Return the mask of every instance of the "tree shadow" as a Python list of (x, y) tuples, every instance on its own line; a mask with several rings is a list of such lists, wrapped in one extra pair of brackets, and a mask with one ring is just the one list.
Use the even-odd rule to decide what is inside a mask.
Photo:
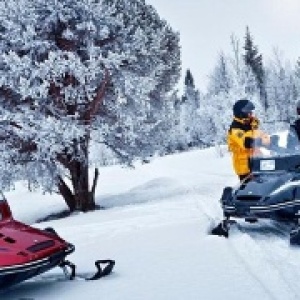
[[(96, 207), (94, 211), (100, 210), (104, 210), (116, 207), (122, 207), (130, 205), (137, 205), (157, 201), (164, 201), (187, 193), (187, 189), (179, 185), (175, 180), (168, 178), (158, 178), (149, 181), (143, 184), (128, 190), (123, 193), (115, 194), (103, 195), (96, 197)], [(65, 208), (64, 210), (50, 214), (35, 221), (39, 223), (57, 220), (65, 218), (77, 213), (76, 211), (72, 212)]]

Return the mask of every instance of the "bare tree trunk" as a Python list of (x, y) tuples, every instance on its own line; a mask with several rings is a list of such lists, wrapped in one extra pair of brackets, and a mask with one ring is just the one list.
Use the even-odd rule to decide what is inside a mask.
[[(87, 127), (85, 136), (74, 141), (72, 148), (73, 155), (69, 155), (65, 153), (61, 153), (58, 157), (59, 162), (69, 171), (71, 179), (72, 190), (63, 180), (62, 178), (59, 178), (58, 187), (59, 192), (63, 197), (71, 212), (76, 210), (85, 212), (96, 209), (95, 198), (95, 191), (99, 174), (98, 170), (96, 167), (92, 186), (90, 191), (89, 188), (89, 160), (88, 153), (90, 137), (90, 133), (89, 128), (91, 123), (98, 112), (102, 103), (109, 80), (109, 73), (107, 69), (105, 69), (105, 75), (103, 81), (96, 90), (96, 95), (90, 103), (81, 117)], [(60, 87), (56, 86), (53, 84), (50, 92), (53, 94), (57, 101), (57, 105), (65, 107), (62, 102), (61, 91)], [(66, 113), (68, 115), (73, 115), (77, 107), (75, 106), (68, 106)], [(68, 74), (66, 76), (67, 81), (66, 84), (73, 83), (73, 85), (76, 79)], [(66, 43), (61, 46), (68, 46)]]
[(90, 191), (89, 184), (88, 143), (89, 139), (88, 135), (86, 137), (79, 140), (74, 141), (74, 151), (80, 151), (80, 155), (79, 155), (77, 160), (73, 159), (69, 160), (64, 159), (64, 165), (69, 171), (71, 179), (71, 188), (66, 184), (62, 178), (59, 178), (58, 188), (60, 193), (63, 197), (71, 212), (72, 211), (81, 211), (85, 212), (95, 210), (96, 206), (95, 199), (95, 194), (96, 186), (99, 174), (98, 169), (95, 169), (95, 173), (92, 186)]
[(64, 199), (68, 207), (71, 212), (75, 210), (76, 206), (74, 196), (72, 192), (68, 186), (60, 176), (58, 184), (58, 189), (60, 193)]
[(82, 211), (87, 211), (94, 210), (96, 206), (95, 203), (95, 195), (90, 192), (89, 189), (89, 181), (88, 166), (86, 162), (80, 162), (82, 161), (74, 163), (78, 166), (74, 169), (71, 175), (72, 179), (72, 184), (74, 192), (75, 210)]

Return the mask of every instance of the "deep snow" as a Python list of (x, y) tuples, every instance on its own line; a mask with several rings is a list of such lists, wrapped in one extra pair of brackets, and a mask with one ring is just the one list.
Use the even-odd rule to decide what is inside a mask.
[(41, 228), (51, 226), (55, 228), (63, 238), (75, 244), (76, 252), (70, 256), (70, 260), (77, 264), (79, 273), (86, 273), (94, 270), (93, 261), (100, 258), (112, 258), (116, 260), (115, 270), (111, 276), (92, 282), (63, 280), (62, 271), (58, 268), (14, 287), (0, 294), (0, 300), (35, 299), (35, 300), (62, 299), (148, 300), (215, 299), (300, 299), (300, 249), (289, 247), (288, 230), (284, 226), (266, 221), (251, 225), (241, 221), (239, 226), (231, 230), (229, 239), (207, 235), (214, 223), (220, 220), (222, 215), (218, 200), (224, 186), (237, 184), (237, 179), (233, 173), (229, 154), (220, 157), (220, 150), (212, 149), (197, 150), (155, 159), (149, 164), (136, 164), (136, 169), (128, 169), (117, 166), (102, 168), (97, 193), (97, 203), (107, 208), (96, 212), (75, 214), (67, 218), (38, 224), (34, 221), (53, 213), (66, 209), (63, 202), (57, 195), (42, 195), (38, 193), (28, 193), (22, 183), (18, 185), (15, 191), (6, 193), (15, 217), (20, 220)]

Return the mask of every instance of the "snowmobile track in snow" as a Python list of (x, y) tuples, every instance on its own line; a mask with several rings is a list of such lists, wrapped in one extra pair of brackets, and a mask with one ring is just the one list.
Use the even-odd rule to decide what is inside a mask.
[[(216, 237), (224, 240), (224, 243), (229, 243), (232, 250), (241, 264), (244, 265), (246, 271), (261, 287), (265, 292), (269, 299), (278, 299), (295, 300), (300, 298), (300, 284), (295, 285), (294, 276), (300, 277), (300, 248), (294, 249), (289, 244), (289, 236), (290, 226), (277, 222), (261, 220), (254, 224), (249, 224), (242, 220), (236, 219), (237, 223), (231, 225), (228, 239), (221, 237)], [(198, 211), (203, 215), (205, 215), (209, 223), (207, 232), (210, 233), (215, 224), (219, 221), (216, 217), (212, 216), (211, 206), (202, 201), (197, 200), (196, 205)], [(274, 294), (274, 290), (281, 290), (280, 294)], [(282, 256), (284, 252), (286, 256)], [(299, 264), (295, 263), (299, 260)], [(286, 258), (290, 255), (289, 259)]]
[[(230, 235), (228, 241), (236, 254), (247, 270), (258, 283), (260, 283), (271, 299), (299, 299), (300, 295), (299, 286), (294, 287), (293, 281), (290, 281), (287, 273), (282, 268), (285, 261), (275, 253), (282, 253), (282, 248), (285, 247), (292, 251), (290, 248), (288, 239), (283, 237), (287, 235), (283, 230), (275, 225), (270, 227), (263, 227), (254, 231), (237, 223), (235, 228), (231, 228)], [(266, 232), (277, 232), (275, 238), (269, 239), (270, 235), (263, 239), (262, 237), (265, 236)], [(281, 294), (275, 294), (271, 292), (274, 290), (280, 290)]]

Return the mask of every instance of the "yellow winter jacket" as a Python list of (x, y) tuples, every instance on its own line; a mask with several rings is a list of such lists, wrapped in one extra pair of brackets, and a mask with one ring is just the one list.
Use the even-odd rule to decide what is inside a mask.
[(245, 175), (250, 173), (249, 164), (249, 158), (257, 153), (258, 149), (251, 147), (247, 146), (245, 143), (246, 138), (254, 139), (261, 138), (261, 143), (266, 146), (270, 144), (270, 137), (258, 129), (259, 120), (255, 118), (250, 121), (249, 119), (242, 119), (234, 118), (229, 130), (227, 138), (227, 142), (229, 149), (232, 153), (233, 165), (234, 170), (237, 175)]

